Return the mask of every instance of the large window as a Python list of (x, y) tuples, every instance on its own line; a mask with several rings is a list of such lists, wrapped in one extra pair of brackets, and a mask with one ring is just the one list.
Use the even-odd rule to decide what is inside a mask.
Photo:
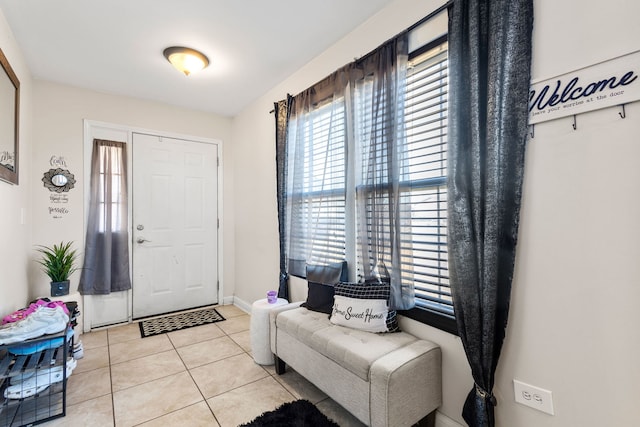
[[(410, 55), (404, 84), (405, 90), (390, 116), (399, 115), (401, 125), (396, 131), (402, 141), (403, 149), (397, 162), (399, 179), (392, 183), (400, 190), (396, 193), (400, 200), (399, 219), (399, 230), (396, 235), (383, 229), (380, 234), (394, 236), (400, 240), (399, 260), (402, 284), (412, 284), (415, 290), (415, 308), (401, 313), (412, 318), (450, 332), (456, 331), (448, 274), (447, 239), (447, 93), (448, 85), (446, 37), (441, 37)], [(389, 197), (384, 191), (376, 191), (359, 183), (363, 181), (358, 175), (363, 170), (353, 165), (371, 154), (367, 150), (378, 149), (361, 142), (368, 140), (360, 135), (360, 128), (375, 133), (382, 130), (370, 125), (372, 113), (359, 111), (358, 101), (368, 93), (366, 83), (351, 89), (352, 100), (334, 99), (293, 120), (289, 127), (291, 141), (289, 156), (295, 156), (297, 165), (303, 164), (304, 168), (292, 179), (293, 169), (289, 170), (289, 222), (289, 254), (298, 255), (308, 263), (323, 264), (347, 259), (351, 281), (361, 279), (364, 261), (360, 248), (363, 226), (369, 233), (372, 227), (380, 227), (380, 223), (370, 222), (370, 214), (379, 198)], [(371, 257), (384, 259), (387, 265), (392, 262), (392, 249), (385, 247), (385, 252)], [(374, 172), (384, 175), (382, 181), (387, 180), (388, 170), (382, 166)], [(346, 102), (354, 102), (354, 114), (347, 114)], [(356, 121), (352, 135), (345, 123), (350, 120)], [(302, 128), (295, 120), (305, 120)], [(382, 228), (389, 226), (383, 220)]]
[[(293, 259), (303, 259), (310, 264), (323, 264), (345, 260), (346, 176), (345, 114), (344, 98), (327, 103), (299, 117), (293, 119), (289, 127), (296, 135), (290, 135), (292, 149), (289, 154), (296, 158), (289, 173), (292, 178), (289, 186), (290, 220), (294, 222), (288, 225), (291, 232), (289, 240), (289, 252)], [(292, 265), (291, 274), (304, 275), (304, 271)]]
[(410, 173), (402, 188), (410, 195), (409, 207), (412, 218), (410, 231), (403, 238), (403, 279), (414, 283), (416, 295), (416, 308), (403, 313), (413, 318), (452, 332), (456, 331), (452, 300), (449, 285), (447, 243), (447, 191), (446, 186), (447, 162), (447, 108), (448, 82), (447, 41), (443, 38), (428, 45), (410, 57), (405, 110), (406, 135), (409, 148)]
[(98, 170), (94, 171), (94, 179), (97, 179), (98, 185), (98, 231), (103, 233), (108, 230), (115, 233), (120, 232), (123, 228), (123, 218), (126, 213), (126, 200), (123, 200), (127, 193), (123, 191), (122, 185), (126, 182), (123, 177), (125, 171), (123, 171), (124, 164), (123, 157), (123, 144), (114, 143), (96, 146), (98, 153), (98, 160), (97, 164)]

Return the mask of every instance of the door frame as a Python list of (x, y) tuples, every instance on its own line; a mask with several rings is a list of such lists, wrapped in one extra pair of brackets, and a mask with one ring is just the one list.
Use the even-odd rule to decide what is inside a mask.
[[(113, 135), (118, 134), (118, 140), (129, 144), (133, 143), (133, 133), (142, 133), (162, 137), (179, 139), (216, 145), (217, 149), (218, 166), (217, 171), (217, 195), (218, 243), (217, 252), (218, 274), (217, 283), (218, 303), (222, 304), (224, 292), (224, 254), (223, 250), (224, 246), (223, 190), (223, 143), (220, 139), (207, 138), (164, 131), (153, 130), (86, 119), (83, 119), (84, 176), (84, 216), (82, 249), (85, 247), (86, 232), (88, 221), (92, 148), (93, 138), (114, 139)], [(84, 308), (84, 332), (88, 332), (92, 329), (119, 323), (131, 323), (133, 319), (133, 311), (132, 290), (128, 290), (109, 302), (105, 302), (104, 297), (87, 295), (83, 296)], [(127, 148), (128, 176), (128, 213), (129, 235), (133, 237), (132, 204), (132, 180), (132, 148)], [(102, 311), (104, 304), (111, 304), (116, 308), (107, 311), (114, 313), (113, 318), (105, 321), (93, 318)], [(133, 267), (132, 252), (130, 245), (129, 258), (130, 269)], [(130, 270), (130, 276), (134, 287), (132, 271)]]

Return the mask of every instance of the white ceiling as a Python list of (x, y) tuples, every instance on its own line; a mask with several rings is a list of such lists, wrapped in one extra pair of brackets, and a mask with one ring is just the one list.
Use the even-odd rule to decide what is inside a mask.
[[(234, 115), (377, 12), (393, 0), (65, 0), (0, 0), (0, 6), (23, 54), (34, 78), (110, 93), (157, 101), (173, 105), (211, 112), (226, 116)], [(162, 55), (164, 48), (179, 45), (198, 49), (207, 55), (212, 63), (207, 69), (187, 77), (175, 70)]]

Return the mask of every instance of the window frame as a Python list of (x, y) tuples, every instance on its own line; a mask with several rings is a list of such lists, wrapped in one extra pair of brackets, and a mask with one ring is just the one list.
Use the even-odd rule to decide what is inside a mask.
[[(325, 190), (317, 193), (336, 192), (344, 193), (346, 206), (344, 223), (345, 229), (345, 258), (350, 266), (349, 271), (350, 279), (354, 280), (357, 269), (355, 264), (359, 254), (356, 248), (355, 221), (356, 213), (347, 208), (352, 204), (355, 204), (355, 184), (352, 177), (346, 176), (344, 192), (340, 189)], [(448, 315), (447, 313), (421, 306), (417, 306), (409, 310), (399, 310), (398, 314), (455, 335), (459, 335), (455, 315)], [(421, 190), (436, 189), (443, 186), (447, 187), (447, 177), (445, 176), (407, 181), (401, 184), (411, 187), (411, 183), (418, 182)], [(409, 61), (447, 42), (448, 35), (444, 34), (423, 45), (409, 54)], [(298, 277), (305, 278), (302, 271), (291, 272), (292, 265), (288, 265), (288, 274)], [(300, 194), (293, 194), (289, 197), (313, 197), (314, 190)], [(346, 140), (346, 146), (347, 152), (353, 148), (353, 143)], [(446, 140), (444, 150), (446, 154)], [(349, 164), (352, 159), (346, 160)], [(352, 169), (347, 166), (348, 170)]]
[[(121, 211), (121, 206), (128, 202), (123, 197), (123, 191), (121, 187), (121, 178), (126, 172), (122, 167), (122, 163), (117, 161), (123, 158), (124, 146), (109, 146), (105, 145), (99, 147), (98, 150), (100, 168), (95, 177), (98, 181), (100, 198), (96, 203), (100, 206), (97, 226), (98, 226), (98, 234), (119, 233), (123, 231), (122, 224), (123, 218), (117, 213)], [(103, 168), (107, 150), (118, 150), (117, 156), (111, 156), (111, 170), (118, 169), (117, 172), (109, 174)], [(107, 231), (105, 215), (107, 211), (111, 211), (111, 216), (116, 220), (111, 225), (111, 229)], [(112, 187), (111, 202), (106, 201), (106, 187)]]
[[(328, 264), (341, 261), (347, 257), (346, 251), (348, 236), (347, 216), (346, 212), (348, 197), (346, 189), (348, 186), (346, 172), (342, 178), (343, 187), (336, 187), (330, 178), (327, 183), (327, 188), (316, 189), (314, 184), (307, 181), (307, 173), (314, 174), (314, 167), (308, 167), (304, 175), (303, 187), (309, 186), (313, 188), (302, 188), (298, 191), (289, 191), (286, 203), (286, 210), (289, 214), (295, 205), (298, 209), (302, 208), (306, 213), (303, 217), (315, 214), (316, 210), (307, 208), (317, 203), (320, 207), (328, 200), (336, 200), (344, 199), (344, 208), (345, 214), (343, 235), (345, 243), (342, 258), (335, 258), (334, 255), (338, 255), (338, 251), (332, 250), (326, 252), (329, 256), (323, 261), (318, 262), (314, 257), (321, 245), (317, 246), (304, 240), (310, 236), (307, 232), (301, 233), (301, 237), (290, 232), (288, 253), (294, 256), (301, 255), (301, 248), (309, 247), (308, 259), (289, 258), (287, 268), (288, 274), (305, 279), (306, 273), (304, 262), (311, 264)], [(340, 98), (319, 103), (314, 110), (304, 113), (306, 117), (300, 119), (305, 121), (304, 137), (302, 138), (304, 151), (303, 161), (313, 166), (315, 154), (325, 155), (333, 160), (336, 156), (335, 147), (330, 146), (336, 142), (327, 134), (328, 149), (326, 152), (315, 153), (315, 141), (317, 137), (313, 130), (314, 126), (324, 127), (327, 113), (331, 124), (334, 114), (341, 125), (339, 131), (343, 136), (341, 141), (344, 154), (342, 158), (343, 168), (347, 168), (345, 133), (346, 114), (345, 99)], [(331, 231), (338, 222), (327, 221), (327, 231)], [(289, 230), (293, 229), (293, 218), (289, 217), (286, 222)], [(329, 211), (337, 206), (336, 201), (331, 201), (325, 208), (329, 207)], [(301, 149), (300, 142), (296, 135), (296, 150)], [(330, 246), (336, 247), (328, 240), (321, 240)], [(293, 176), (295, 171), (288, 169), (288, 176)], [(291, 126), (288, 131), (295, 131), (296, 126)], [(308, 223), (307, 219), (297, 218), (304, 223)], [(339, 162), (335, 165), (331, 159), (332, 167), (340, 166)], [(291, 254), (291, 248), (298, 249), (295, 253)], [(319, 216), (315, 219), (324, 217)]]
[[(398, 314), (402, 315), (417, 321), (455, 335), (458, 335), (457, 325), (455, 315), (451, 315), (425, 307), (417, 306), (409, 310), (399, 310)], [(409, 58), (410, 61), (448, 41), (448, 34), (440, 36), (410, 53)], [(428, 179), (429, 183), (423, 186), (423, 188), (436, 188), (443, 185), (447, 187), (447, 176), (440, 178), (434, 178)]]

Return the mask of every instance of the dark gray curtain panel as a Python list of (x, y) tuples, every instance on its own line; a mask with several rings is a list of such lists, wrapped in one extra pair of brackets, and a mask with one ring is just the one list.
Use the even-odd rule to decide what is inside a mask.
[(288, 278), (286, 256), (286, 193), (287, 173), (286, 142), (287, 128), (292, 97), (288, 95), (287, 99), (274, 103), (274, 111), (276, 126), (276, 162), (277, 198), (279, 237), (280, 265), (278, 297), (289, 300), (289, 293)]
[(494, 377), (506, 330), (516, 250), (527, 128), (533, 13), (533, 0), (454, 0), (449, 9), (449, 62), (450, 66), (448, 214), (450, 283), (458, 329), (472, 372), (475, 384), (468, 396), (463, 409), (463, 417), (470, 426), (495, 426), (494, 407), (497, 403), (493, 395)]
[(79, 286), (79, 292), (84, 295), (103, 294), (131, 289), (131, 281), (129, 271), (128, 195), (127, 184), (127, 166), (126, 143), (94, 139), (91, 167), (90, 202), (84, 261)]

